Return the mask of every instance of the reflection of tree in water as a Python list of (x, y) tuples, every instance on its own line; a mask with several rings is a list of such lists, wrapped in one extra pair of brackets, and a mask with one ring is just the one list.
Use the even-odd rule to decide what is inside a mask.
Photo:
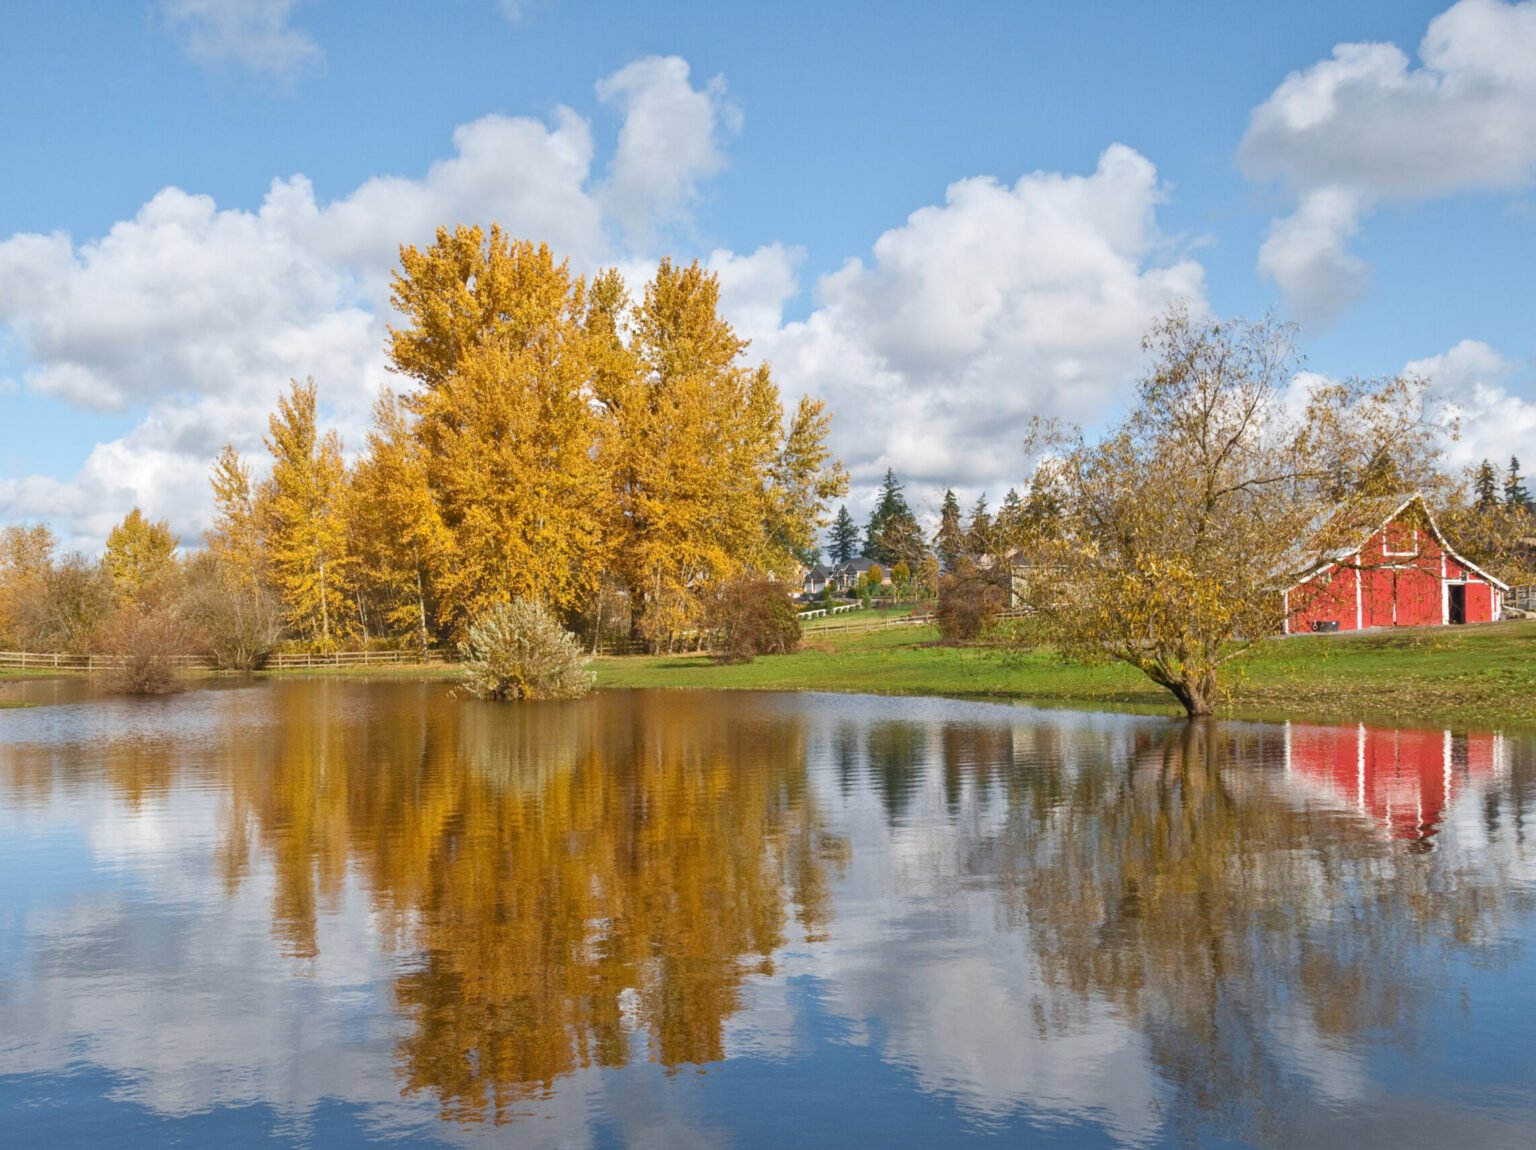
[[(349, 868), (364, 877), (386, 922), (420, 959), (397, 980), (396, 995), (412, 1026), (396, 1052), (407, 1090), (434, 1092), (448, 1117), (507, 1120), (521, 1100), (548, 1092), (556, 1079), (586, 1065), (617, 1066), (640, 1054), (670, 1066), (722, 1059), (724, 1021), (740, 1007), (742, 982), (754, 972), (770, 972), (792, 908), (808, 938), (823, 932), (829, 909), (827, 861), (840, 847), (825, 834), (806, 788), (803, 730), (792, 718), (744, 725), (724, 708), (705, 709), (679, 702), (601, 697), (582, 703), (510, 707), (473, 703), (393, 708), (362, 722), (327, 722), (325, 698), (296, 692), (277, 743), (234, 772), (234, 828), (254, 835), (271, 853), (277, 868), (276, 928), (293, 954), (314, 954), (316, 904), (337, 891)], [(252, 847), (234, 845), (225, 854), (237, 861)]]
[(930, 728), (927, 724), (899, 721), (874, 723), (869, 729), (867, 739), (867, 761), (872, 780), (890, 820), (896, 821), (905, 814), (927, 764), (927, 744)]
[[(1202, 723), (1160, 737), (1140, 733), (1127, 767), (1084, 766), (1050, 802), (1014, 794), (1006, 829), (977, 851), (972, 865), (996, 876), (1009, 912), (1026, 925), (1047, 985), (1078, 1000), (1105, 999), (1146, 1036), (1161, 1073), (1179, 1091), (1178, 1119), (1191, 1129), (1212, 1118), (1246, 1138), (1285, 1142), (1287, 1121), (1309, 1100), (1307, 1081), (1296, 1057), (1311, 1042), (1318, 1054), (1370, 1036), (1412, 1040), (1415, 1007), (1424, 993), (1422, 960), (1432, 959), (1437, 939), (1465, 943), (1489, 938), (1520, 895), (1501, 875), (1411, 853), (1375, 834), (1347, 813), (1308, 808), (1279, 792), (1278, 772), (1253, 769), (1275, 760), (1279, 732)], [(1061, 788), (1061, 772), (1027, 772), (1030, 787)]]

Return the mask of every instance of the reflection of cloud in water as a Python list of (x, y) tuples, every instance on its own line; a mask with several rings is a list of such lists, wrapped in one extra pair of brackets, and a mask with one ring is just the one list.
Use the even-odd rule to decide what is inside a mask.
[[(967, 858), (979, 842), (1000, 829), (1007, 808), (973, 786), (947, 792), (939, 771), (928, 769), (906, 794), (899, 825), (888, 823), (889, 795), (851, 794), (845, 801), (842, 826), (853, 842), (851, 870), (839, 888), (830, 940), (809, 951), (798, 968), (818, 978), (827, 1008), (860, 1030), (875, 1032), (884, 1058), (908, 1068), (924, 1091), (953, 1098), (962, 1111), (984, 1125), (1023, 1110), (1046, 1122), (1072, 1120), (1102, 1124), (1118, 1141), (1142, 1143), (1158, 1131), (1160, 1089), (1142, 1038), (1102, 1002), (1077, 1002), (1044, 986), (1026, 931), (1002, 921), (994, 892), (966, 880)], [(925, 731), (926, 746), (898, 742), (902, 756), (940, 764), (943, 727)], [(1033, 754), (1032, 737), (1017, 743), (1022, 754)], [(1003, 708), (977, 708), (996, 720)]]
[[(1089, 1124), (1132, 1146), (1178, 1134), (1170, 1119), (1211, 1120), (1200, 1092), (1231, 1088), (1198, 1020), (1249, 1026), (1259, 1071), (1306, 1084), (1279, 1099), (1377, 1114), (1410, 1142), (1453, 1127), (1435, 1112), (1416, 1127), (1384, 1113), (1367, 1045), (1411, 1010), (1440, 906), (1470, 892), (1456, 937), (1496, 943), (1527, 906), (1501, 893), (1536, 886), (1536, 856), (1521, 831), (1533, 801), (1495, 773), (1451, 793), (1432, 857), (1415, 856), (1263, 762), (1224, 778), (1198, 757), (1167, 759), (1163, 722), (924, 700), (675, 699), (653, 716), (631, 700), (545, 711), (507, 722), (496, 708), (430, 709), (419, 689), (374, 695), (323, 684), (313, 696), (288, 686), (303, 719), (280, 731), (262, 717), (274, 692), (225, 692), (194, 699), (180, 735), (155, 740), (142, 722), (116, 752), (75, 752), (67, 728), (32, 722), (30, 736), (0, 738), (0, 835), (76, 834), (92, 856), (21, 917), (20, 959), (1, 968), (0, 1073), (59, 1073), (83, 1059), (119, 1078), (118, 1097), (171, 1117), (260, 1102), (300, 1133), (326, 1099), (355, 1103), (376, 1132), (535, 1146), (712, 1146), (730, 1141), (692, 1064), (714, 1057), (786, 1063), (819, 1055), (807, 1010), (834, 1018), (837, 1042), (864, 1045), (980, 1133), (1018, 1121)], [(568, 1007), (620, 1005), (624, 1057), (601, 1069), (588, 1054), (553, 1060), (552, 1088), (479, 1069), (477, 1086), (504, 1094), (511, 1129), (439, 1121), (460, 1083), (417, 1046), (421, 1019), (402, 1012), (402, 988), (433, 969), (441, 980), (420, 1011), (484, 1010), (493, 1040), (515, 1046), (526, 1032), (496, 1021), (508, 1001)], [(1321, 1009), (1374, 945), (1399, 964), (1360, 992), (1366, 1008)], [(348, 774), (361, 727), (402, 736), (410, 754)], [(506, 958), (571, 980), (546, 1001), (519, 981), (474, 980)], [(1377, 935), (1351, 934), (1352, 889), (1411, 896), (1413, 911), (1375, 908)], [(1192, 893), (1153, 883), (1188, 874), (1214, 911), (1207, 937), (1170, 930)], [(1178, 778), (1171, 809), (1203, 817), (1203, 834), (1160, 842), (1159, 777)], [(615, 946), (600, 994), (567, 937), (593, 952)], [(1506, 1129), (1471, 1113), (1462, 1144), (1509, 1144)], [(1217, 983), (1192, 964), (1156, 964), (1209, 951), (1228, 964)], [(1298, 1115), (1287, 1135), (1350, 1145)], [(226, 710), (247, 745), (208, 745)], [(443, 1035), (445, 1057), (478, 1034), (471, 1026)], [(667, 948), (681, 948), (687, 971), (660, 974)], [(1259, 748), (1278, 728), (1229, 728)], [(1264, 1143), (1266, 1130), (1240, 1126), (1223, 1133)], [(759, 941), (772, 952), (772, 973), (756, 969)], [(692, 892), (680, 908), (657, 898)]]

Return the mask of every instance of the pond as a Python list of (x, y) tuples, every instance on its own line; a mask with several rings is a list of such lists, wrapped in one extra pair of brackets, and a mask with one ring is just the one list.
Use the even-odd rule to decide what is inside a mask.
[(155, 700), (97, 698), (78, 682), (12, 684), (6, 695), (42, 705), (0, 711), (0, 1127), (9, 1145), (370, 1144), (711, 1147), (1017, 1145), (1062, 1146), (1532, 1146), (1536, 1132), (1536, 740), (1487, 732), (1289, 724), (1203, 723), (952, 701), (801, 694), (603, 692), (581, 702), (516, 706), (456, 700), (442, 683), (315, 680), (220, 686)]

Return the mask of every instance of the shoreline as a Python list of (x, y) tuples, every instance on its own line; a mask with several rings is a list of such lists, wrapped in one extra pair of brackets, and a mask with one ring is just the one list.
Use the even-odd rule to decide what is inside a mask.
[[(1270, 721), (1368, 721), (1401, 725), (1536, 728), (1536, 619), (1461, 628), (1411, 628), (1345, 636), (1293, 636), (1267, 643), (1233, 665), (1216, 718)], [(903, 697), (930, 696), (1181, 717), (1177, 704), (1139, 672), (1123, 664), (1087, 665), (1064, 662), (1051, 652), (994, 645), (945, 646), (930, 625), (856, 630), (807, 628), (802, 649), (790, 655), (764, 656), (748, 664), (722, 664), (699, 654), (602, 656), (593, 660), (597, 688), (807, 691)], [(452, 680), (456, 670), (451, 664), (308, 668), (257, 672), (261, 679), (308, 678)], [(35, 672), (0, 674), (0, 684), (46, 677)]]

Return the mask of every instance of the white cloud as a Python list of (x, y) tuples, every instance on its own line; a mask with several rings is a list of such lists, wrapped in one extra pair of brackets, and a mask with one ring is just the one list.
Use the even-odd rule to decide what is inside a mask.
[[(0, 520), (48, 517), (64, 536), (92, 548), (135, 502), (164, 517), (188, 540), (197, 539), (209, 509), (206, 469), (225, 439), (258, 454), (265, 415), (289, 378), (317, 377), (323, 402), (349, 442), (359, 443), (373, 398), (388, 378), (383, 357), (390, 277), (401, 243), (428, 244), (439, 225), (497, 221), (514, 235), (538, 237), (583, 270), (615, 257), (609, 203), (621, 205), (637, 225), (647, 203), (669, 221), (683, 217), (695, 181), (721, 162), (712, 144), (715, 122), (687, 100), (687, 67), (678, 60), (631, 64), (613, 79), (627, 109), (647, 124), (639, 135), (622, 126), (617, 155), (605, 185), (592, 179), (594, 146), (590, 124), (568, 108), (558, 108), (549, 121), (490, 115), (455, 130), (452, 153), (418, 178), (384, 176), (368, 180), (345, 198), (322, 204), (303, 175), (274, 181), (256, 211), (220, 209), (211, 198), (168, 187), (101, 238), (76, 243), (68, 234), (18, 234), (0, 242), (0, 333), (17, 356), (24, 387), (82, 409), (148, 410), (144, 421), (123, 439), (96, 446), (70, 483), (35, 476), (0, 482)], [(641, 140), (652, 136), (680, 149), (687, 179), (669, 187), (645, 184)], [(760, 279), (791, 256), (771, 247), (731, 265), (731, 282), (744, 285), (748, 272)], [(748, 323), (762, 313), (761, 291), (740, 286)], [(718, 106), (718, 92), (694, 92), (706, 109)], [(665, 126), (674, 105), (680, 122)]]
[[(611, 165), (595, 174), (592, 129), (576, 112), (559, 108), (548, 121), (490, 115), (456, 130), (453, 152), (418, 178), (380, 176), (325, 204), (302, 175), (274, 181), (256, 211), (220, 209), (210, 198), (169, 187), (98, 240), (20, 234), (0, 242), (0, 326), (19, 354), (23, 386), (73, 406), (145, 411), (142, 422), (120, 440), (96, 445), (72, 481), (25, 477), (0, 483), (0, 521), (47, 516), (64, 537), (89, 550), (135, 502), (195, 541), (210, 510), (206, 470), (225, 439), (260, 459), (265, 415), (288, 379), (314, 374), (332, 422), (357, 445), (384, 371), (389, 276), (401, 241), (425, 245), (439, 224), (497, 220), (514, 233), (544, 239), (582, 271), (615, 261), (637, 285), (655, 268), (643, 250), (620, 240), (683, 218), (700, 182), (722, 163), (718, 143), (732, 116), (719, 84), (693, 90), (682, 60), (647, 60), (627, 67), (597, 87), (627, 113)], [(987, 178), (968, 178), (879, 238), (868, 261), (854, 260), (819, 281), (819, 305), (804, 319), (785, 323), (785, 307), (799, 292), (800, 249), (771, 243), (747, 255), (716, 249), (706, 263), (721, 279), (722, 310), (752, 342), (750, 356), (770, 359), (789, 401), (804, 393), (827, 397), (834, 412), (834, 445), (862, 486), (894, 466), (920, 508), (945, 484), (997, 496), (1026, 478), (1021, 442), (1031, 415), (1058, 415), (1093, 423), (1120, 404), (1142, 363), (1139, 340), (1154, 316), (1177, 297), (1203, 307), (1203, 269), (1190, 259), (1165, 259), (1169, 246), (1154, 218), (1162, 194), (1153, 164), (1130, 148), (1115, 145), (1089, 174), (1033, 173), (1008, 186)], [(663, 179), (661, 156), (682, 157)]]
[(1481, 340), (1462, 340), (1447, 352), (1408, 363), (1403, 371), (1430, 380), (1432, 403), (1459, 419), (1460, 437), (1447, 445), (1447, 465), (1458, 469), (1488, 459), (1501, 467), (1512, 457), (1536, 455), (1530, 446), (1536, 436), (1536, 403), (1511, 389), (1518, 375), (1517, 366)]
[(782, 328), (784, 307), (800, 290), (796, 269), (804, 258), (804, 250), (776, 243), (761, 247), (750, 255), (742, 256), (724, 249), (714, 250), (706, 262), (708, 269), (718, 277), (722, 312), (726, 315), (739, 335), (755, 342), (773, 337)]
[(236, 64), (251, 72), (287, 80), (323, 62), (324, 54), (314, 40), (306, 33), (291, 26), (290, 17), (297, 0), (164, 0), (163, 9), (168, 26), (177, 34), (190, 58), (204, 65)]
[(874, 484), (889, 465), (918, 489), (951, 484), (998, 493), (1025, 478), (1022, 440), (1032, 415), (1060, 416), (1091, 423), (1120, 403), (1142, 362), (1139, 340), (1154, 316), (1179, 297), (1203, 306), (1203, 271), (1195, 261), (1158, 262), (1166, 245), (1154, 218), (1161, 194), (1153, 164), (1132, 149), (1116, 144), (1105, 151), (1090, 176), (1030, 173), (1010, 188), (986, 177), (951, 184), (944, 204), (922, 208), (877, 240), (870, 265), (855, 259), (820, 282), (821, 307), (756, 345), (790, 389), (827, 397), (834, 412), (834, 440), (857, 483)]
[(720, 136), (740, 130), (741, 112), (726, 97), (723, 78), (717, 76), (702, 90), (691, 86), (687, 61), (677, 57), (651, 57), (633, 62), (596, 85), (599, 98), (621, 110), (624, 118), (604, 194), (605, 207), (635, 236), (645, 239), (651, 225), (675, 218), (695, 199), (699, 182), (724, 167)]
[(1378, 202), (1430, 198), (1467, 190), (1503, 190), (1528, 186), (1536, 175), (1536, 5), (1536, 0), (1511, 5), (1497, 0), (1464, 0), (1432, 20), (1419, 47), (1419, 67), (1392, 44), (1339, 44), (1330, 58), (1291, 75), (1253, 112), (1238, 158), (1250, 177), (1277, 180), (1298, 198), (1295, 213), (1274, 223), (1260, 253), (1259, 271), (1280, 286), (1294, 312), (1303, 319), (1326, 321), (1363, 290), (1365, 268), (1345, 247), (1365, 214)]

